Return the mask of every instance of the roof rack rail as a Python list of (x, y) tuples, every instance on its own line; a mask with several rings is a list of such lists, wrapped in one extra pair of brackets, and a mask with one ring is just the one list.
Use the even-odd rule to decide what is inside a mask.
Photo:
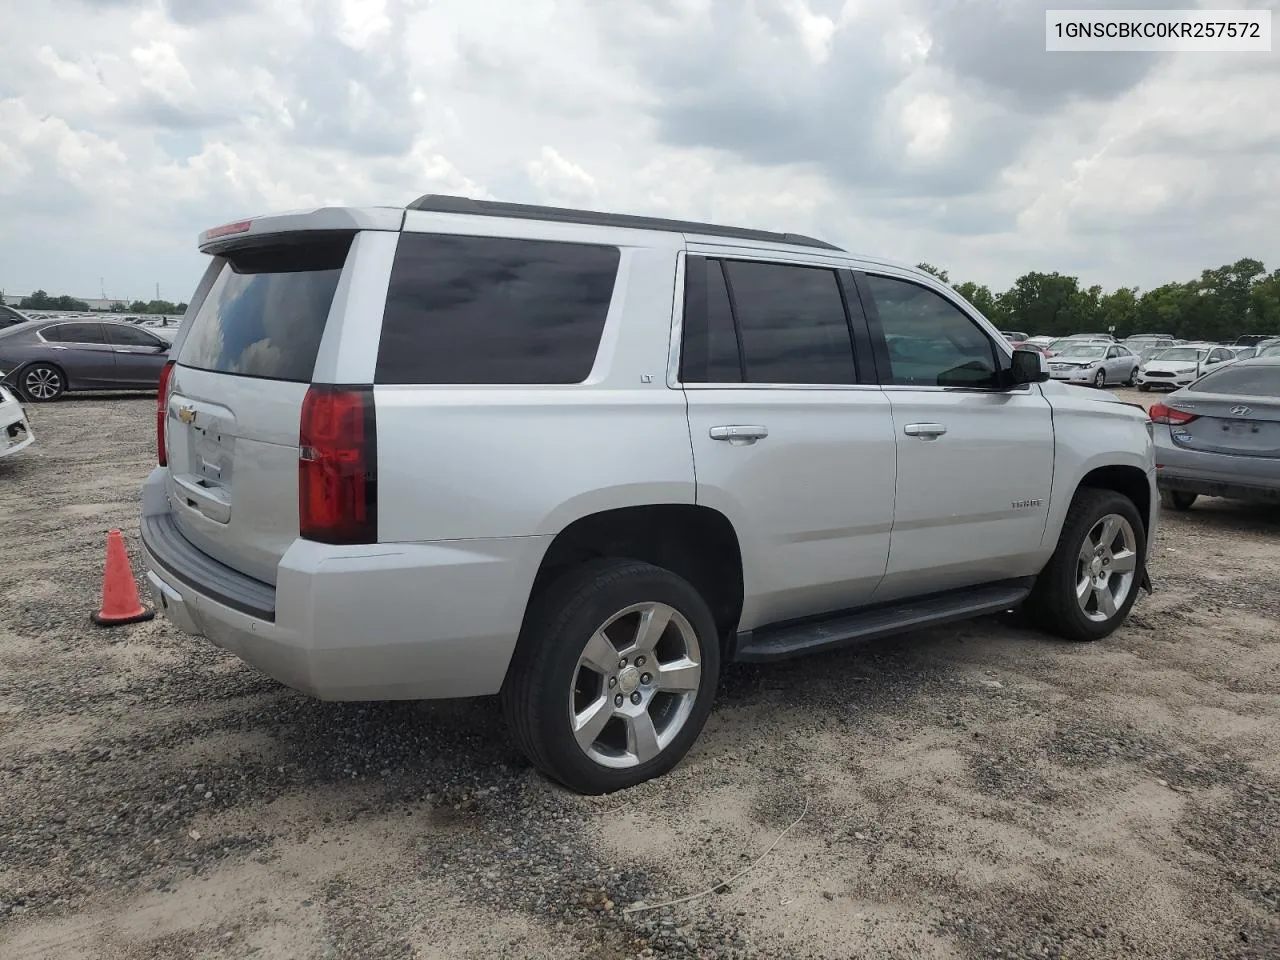
[(708, 235), (818, 248), (843, 252), (842, 248), (824, 241), (795, 233), (783, 233), (689, 221), (683, 221), (643, 216), (474, 199), (456, 196), (428, 194), (408, 204), (408, 210), (548, 221)]

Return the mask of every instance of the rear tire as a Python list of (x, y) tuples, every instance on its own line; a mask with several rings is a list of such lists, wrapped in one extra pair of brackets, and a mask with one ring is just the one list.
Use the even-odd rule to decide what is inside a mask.
[(1138, 509), (1130, 499), (1114, 491), (1084, 487), (1077, 492), (1066, 517), (1055, 552), (1039, 577), (1025, 608), (1036, 624), (1044, 631), (1072, 641), (1093, 641), (1106, 637), (1124, 622), (1137, 597), (1144, 576), (1146, 555), (1146, 535)]
[(60, 398), (66, 390), (66, 378), (62, 370), (54, 364), (41, 362), (32, 364), (23, 369), (19, 377), (19, 386), (24, 396), (31, 402), (53, 402)]
[(716, 624), (707, 603), (689, 583), (668, 570), (634, 560), (604, 559), (575, 568), (535, 596), (529, 608), (500, 697), (514, 741), (537, 769), (578, 793), (601, 794), (629, 787), (666, 773), (685, 757), (709, 716), (719, 678), (720, 646)]
[(1161, 490), (1161, 501), (1163, 506), (1182, 512), (1189, 511), (1198, 498), (1198, 494), (1174, 490)]
[(1132, 369), (1130, 374), (1125, 383), (1127, 387), (1131, 388), (1136, 385), (1137, 375), (1137, 369), (1136, 367)]

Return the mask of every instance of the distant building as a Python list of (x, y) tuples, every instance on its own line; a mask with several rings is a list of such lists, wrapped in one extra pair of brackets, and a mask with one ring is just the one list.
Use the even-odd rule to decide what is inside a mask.
[[(90, 310), (101, 311), (109, 311), (116, 307), (127, 309), (131, 301), (124, 300), (75, 298), (87, 304)], [(16, 294), (6, 294), (2, 295), (4, 304), (10, 306), (18, 307), (23, 299), (28, 295)]]

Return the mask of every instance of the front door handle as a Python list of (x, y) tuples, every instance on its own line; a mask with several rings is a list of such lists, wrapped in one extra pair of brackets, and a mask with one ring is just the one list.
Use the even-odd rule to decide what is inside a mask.
[(723, 425), (710, 427), (709, 436), (715, 440), (727, 441), (735, 445), (749, 445), (768, 436), (768, 428), (761, 425)]
[(909, 436), (916, 437), (925, 440), (933, 440), (947, 433), (947, 427), (938, 423), (911, 423), (904, 426), (904, 433)]

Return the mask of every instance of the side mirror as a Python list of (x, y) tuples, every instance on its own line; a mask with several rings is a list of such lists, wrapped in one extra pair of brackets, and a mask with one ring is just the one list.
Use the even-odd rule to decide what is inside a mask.
[(1030, 350), (1015, 349), (1013, 352), (1010, 372), (1011, 376), (1011, 385), (1016, 386), (1047, 381), (1050, 377), (1047, 360), (1044, 355), (1036, 351)]

